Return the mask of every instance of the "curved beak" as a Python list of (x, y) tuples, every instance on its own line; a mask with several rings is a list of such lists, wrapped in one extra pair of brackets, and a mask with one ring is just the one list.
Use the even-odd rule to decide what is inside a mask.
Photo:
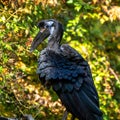
[(31, 45), (30, 52), (33, 52), (38, 46), (38, 45), (42, 43), (42, 41), (46, 39), (50, 34), (49, 30), (47, 29), (44, 29), (40, 30), (40, 31), (36, 36), (33, 41)]

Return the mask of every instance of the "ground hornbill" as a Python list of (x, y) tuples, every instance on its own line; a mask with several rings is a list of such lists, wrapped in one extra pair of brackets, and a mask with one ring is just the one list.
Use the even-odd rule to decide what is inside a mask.
[[(89, 65), (88, 64), (80, 54), (74, 49), (68, 45), (66, 44), (61, 45), (60, 43), (63, 35), (63, 27), (61, 23), (56, 20), (52, 19), (48, 20), (43, 20), (39, 22), (38, 26), (40, 29), (40, 31), (34, 39), (31, 45), (31, 49), (29, 50), (33, 51), (41, 42), (47, 38), (48, 38), (48, 43), (47, 47), (43, 50), (41, 52), (40, 57), (38, 61), (38, 66), (37, 73), (42, 84), (49, 87), (52, 86), (53, 90), (56, 92), (62, 103), (66, 108), (66, 111), (72, 114), (72, 119), (78, 118), (80, 120), (102, 120), (102, 113), (99, 108), (99, 103), (98, 94), (95, 87), (92, 77)], [(67, 114), (66, 116), (64, 115), (63, 119), (67, 119)]]

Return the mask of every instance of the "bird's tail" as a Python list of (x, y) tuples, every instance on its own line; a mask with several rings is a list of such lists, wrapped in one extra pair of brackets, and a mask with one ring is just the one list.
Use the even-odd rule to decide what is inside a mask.
[(102, 117), (98, 116), (100, 117), (96, 120), (103, 120), (103, 117), (101, 116)]
[(79, 119), (80, 120), (103, 120), (103, 119), (102, 115), (99, 115), (99, 116), (95, 114), (92, 116), (88, 116), (87, 118)]
[(102, 114), (101, 116), (96, 115), (96, 119), (94, 120), (103, 120)]

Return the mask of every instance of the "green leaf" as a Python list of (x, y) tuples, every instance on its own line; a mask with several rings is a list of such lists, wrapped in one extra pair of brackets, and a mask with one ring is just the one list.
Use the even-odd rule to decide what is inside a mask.
[(68, 5), (69, 4), (72, 4), (73, 2), (73, 0), (67, 0)]

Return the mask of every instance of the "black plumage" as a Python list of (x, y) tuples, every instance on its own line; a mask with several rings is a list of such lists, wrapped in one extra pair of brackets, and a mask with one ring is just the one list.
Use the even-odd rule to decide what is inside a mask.
[(48, 37), (48, 43), (47, 47), (43, 50), (41, 52), (38, 62), (38, 66), (37, 73), (42, 84), (48, 87), (52, 87), (53, 89), (57, 94), (68, 112), (70, 112), (72, 115), (80, 120), (102, 120), (102, 113), (99, 108), (99, 101), (98, 96), (92, 77), (89, 65), (88, 64), (80, 54), (74, 49), (68, 45), (66, 44), (61, 45), (60, 43), (62, 38), (63, 32), (63, 28), (61, 23), (55, 20), (51, 19), (49, 20), (44, 20), (40, 22), (39, 21), (38, 27), (40, 28), (40, 32), (37, 35), (32, 43), (31, 47), (31, 51), (33, 51), (42, 41)]

